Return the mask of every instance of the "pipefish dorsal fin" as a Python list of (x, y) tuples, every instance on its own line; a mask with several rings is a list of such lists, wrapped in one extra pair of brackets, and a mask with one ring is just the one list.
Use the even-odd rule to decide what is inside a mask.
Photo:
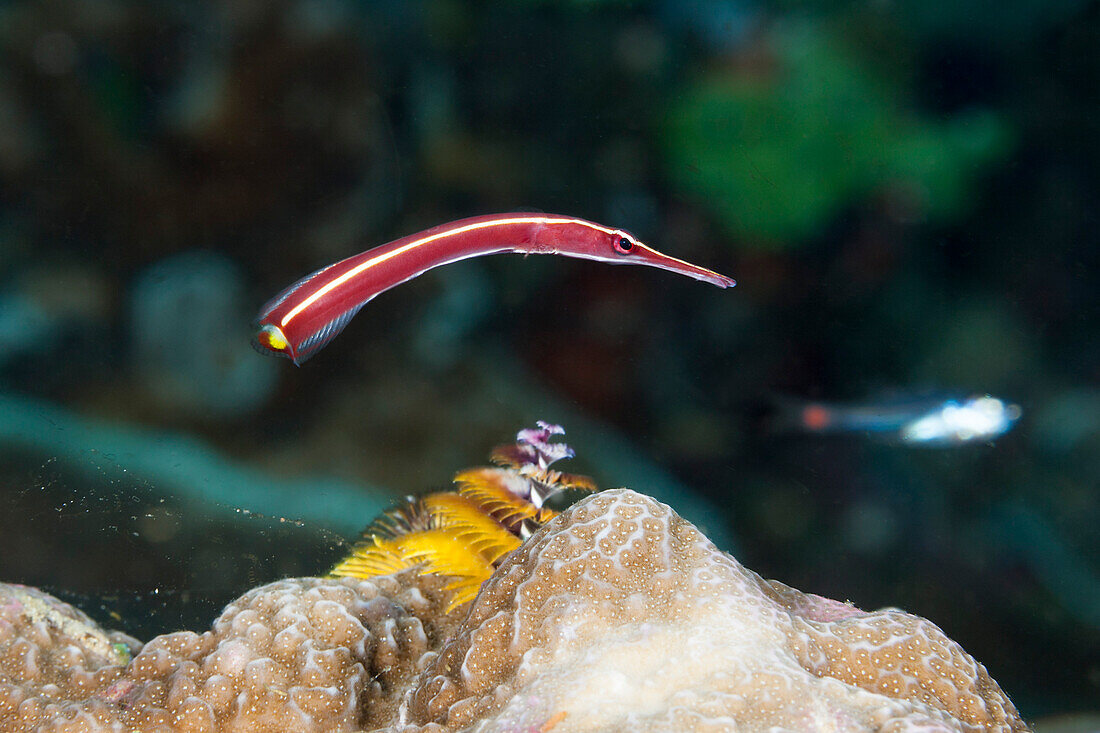
[(301, 278), (285, 288), (264, 304), (260, 310), (256, 320), (258, 322), (263, 320), (289, 297), (308, 282), (330, 269), (338, 263), (334, 263), (325, 266)]

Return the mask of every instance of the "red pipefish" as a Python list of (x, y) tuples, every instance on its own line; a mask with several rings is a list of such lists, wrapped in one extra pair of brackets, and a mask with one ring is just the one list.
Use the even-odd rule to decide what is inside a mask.
[(731, 278), (656, 251), (626, 231), (563, 215), (514, 213), (472, 217), (445, 224), (387, 243), (327, 266), (299, 280), (267, 303), (259, 313), (255, 343), (261, 350), (287, 357), (299, 365), (334, 338), (364, 305), (379, 294), (436, 267), (472, 257), (498, 253), (555, 254), (616, 264), (639, 264), (669, 270), (725, 289), (736, 284)]

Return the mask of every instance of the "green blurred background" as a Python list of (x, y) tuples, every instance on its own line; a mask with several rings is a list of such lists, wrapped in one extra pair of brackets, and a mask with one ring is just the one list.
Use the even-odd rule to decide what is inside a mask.
[[(221, 605), (250, 586), (286, 575), (320, 573), (392, 497), (438, 487), (537, 418), (563, 423), (579, 455), (571, 469), (659, 495), (762, 575), (871, 609), (891, 604), (930, 617), (983, 662), (1029, 719), (1100, 708), (1100, 252), (1097, 248), (1100, 205), (1100, 3), (1079, 1), (833, 2), (694, 0), (534, 2), (82, 1), (0, 2), (0, 457), (7, 524), (0, 536), (0, 579), (39, 585), (79, 604), (102, 621), (144, 637), (179, 627), (203, 628)], [(554, 258), (487, 257), (438, 269), (373, 301), (338, 339), (300, 369), (249, 350), (249, 324), (261, 302), (306, 272), (379, 243), (463, 216), (519, 209), (571, 214), (630, 229), (658, 249), (738, 278), (738, 288), (724, 292), (661, 272)], [(1020, 425), (995, 444), (925, 452), (866, 440), (776, 436), (758, 419), (763, 405), (806, 398), (859, 401), (938, 389), (995, 393), (1023, 406)]]

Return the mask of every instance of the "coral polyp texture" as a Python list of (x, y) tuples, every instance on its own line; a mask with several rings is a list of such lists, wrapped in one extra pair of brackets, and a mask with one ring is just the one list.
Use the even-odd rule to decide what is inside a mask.
[(625, 488), (594, 494), (557, 516), (504, 558), (469, 605), (452, 612), (444, 578), (410, 569), (374, 578), (291, 579), (256, 588), (229, 605), (207, 633), (178, 632), (154, 638), (128, 661), (120, 642), (56, 599), (16, 586), (0, 586), (0, 731), (346, 731), (376, 729), (399, 731), (687, 731), (694, 730), (1027, 731), (1015, 708), (984, 668), (931, 622), (895, 609), (868, 612), (763, 579), (720, 550), (668, 507)]

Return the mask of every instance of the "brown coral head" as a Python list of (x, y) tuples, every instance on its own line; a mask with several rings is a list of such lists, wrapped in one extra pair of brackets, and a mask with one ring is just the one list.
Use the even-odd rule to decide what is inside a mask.
[(544, 527), (508, 557), (484, 585), (467, 618), (425, 670), (402, 706), (407, 721), (454, 730), (477, 724), (488, 730), (537, 730), (551, 721), (567, 730), (990, 730), (1027, 730), (1013, 706), (984, 668), (930, 622), (892, 608), (868, 614), (846, 604), (805, 594), (761, 578), (718, 549), (695, 528), (664, 505), (630, 490), (609, 490), (581, 501)]

